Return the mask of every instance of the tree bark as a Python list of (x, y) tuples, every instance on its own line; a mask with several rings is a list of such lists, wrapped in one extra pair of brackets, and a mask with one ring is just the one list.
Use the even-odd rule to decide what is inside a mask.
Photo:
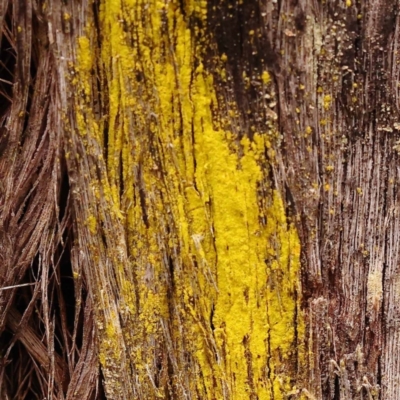
[(398, 42), (399, 35), (398, 2), (391, 0), (354, 1), (350, 0), (203, 1), (83, 0), (17, 1), (0, 0), (0, 354), (0, 398), (65, 399), (389, 399), (400, 399), (399, 334), (399, 237), (398, 196), (400, 140)]

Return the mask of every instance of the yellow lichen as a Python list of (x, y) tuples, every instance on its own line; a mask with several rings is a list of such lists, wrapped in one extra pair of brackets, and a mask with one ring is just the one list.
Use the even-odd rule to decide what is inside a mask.
[(263, 71), (261, 78), (264, 84), (267, 84), (271, 82), (271, 77), (269, 73), (267, 72), (269, 71)]
[(91, 233), (94, 234), (96, 233), (97, 223), (96, 219), (93, 215), (89, 215), (89, 217), (87, 219), (87, 225)]
[(332, 97), (329, 95), (325, 95), (323, 99), (323, 105), (325, 110), (328, 110), (330, 108), (332, 100)]
[[(278, 192), (266, 186), (266, 196), (259, 194), (260, 185), (266, 185), (269, 173), (265, 157), (265, 148), (272, 163), (275, 153), (271, 132), (259, 132), (255, 126), (239, 135), (224, 129), (224, 122), (240, 116), (235, 105), (217, 122), (213, 115), (219, 103), (212, 74), (200, 60), (205, 50), (196, 41), (188, 19), (195, 14), (206, 26), (207, 2), (188, 1), (183, 12), (178, 2), (144, 2), (140, 0), (126, 0), (122, 8), (120, 0), (105, 0), (100, 7), (100, 21), (102, 32), (101, 62), (108, 85), (108, 134), (107, 151), (103, 151), (102, 126), (88, 106), (91, 94), (91, 74), (96, 58), (87, 36), (78, 40), (77, 85), (89, 100), (77, 106), (76, 119), (79, 133), (88, 140), (87, 151), (95, 153), (98, 146), (107, 157), (106, 163), (98, 156), (97, 160), (104, 168), (102, 178), (94, 182), (91, 189), (95, 200), (107, 206), (107, 215), (119, 229), (122, 225), (126, 231), (118, 237), (116, 248), (108, 249), (107, 255), (117, 280), (119, 313), (126, 323), (122, 328), (113, 310), (97, 310), (104, 315), (105, 327), (100, 336), (100, 359), (103, 369), (108, 370), (124, 350), (118, 341), (122, 336), (129, 345), (129, 362), (141, 384), (149, 388), (148, 398), (159, 396), (144, 365), (154, 365), (154, 342), (192, 356), (191, 372), (183, 360), (176, 360), (174, 380), (178, 381), (181, 374), (191, 374), (186, 388), (201, 399), (224, 398), (224, 392), (236, 399), (249, 398), (250, 392), (262, 399), (281, 399), (290, 391), (294, 370), (286, 371), (282, 366), (291, 364), (291, 353), (297, 350), (301, 361), (304, 329), (299, 302), (300, 245), (295, 228), (286, 221), (284, 205)], [(103, 227), (88, 211), (87, 224), (92, 235)], [(258, 77), (266, 85), (272, 85), (271, 75), (266, 70)], [(101, 301), (106, 307), (112, 307), (112, 299), (104, 295)], [(218, 61), (227, 62), (227, 56), (223, 54)], [(244, 74), (243, 78), (248, 84), (251, 79)], [(219, 74), (225, 79), (226, 73), (220, 69)]]

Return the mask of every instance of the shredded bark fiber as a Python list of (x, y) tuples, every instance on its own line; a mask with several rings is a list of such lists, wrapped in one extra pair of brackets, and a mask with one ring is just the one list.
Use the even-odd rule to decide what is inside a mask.
[(61, 122), (62, 92), (57, 44), (54, 38), (62, 27), (60, 18), (55, 18), (51, 26), (49, 16), (61, 13), (61, 2), (49, 2), (45, 11), (44, 3), (33, 1), (19, 2), (0, 0), (0, 11), (0, 203), (0, 399), (64, 398), (89, 399), (99, 396), (99, 371), (93, 326), (93, 310), (83, 282), (75, 283), (71, 265), (78, 265), (74, 241), (75, 232), (72, 222), (72, 205), (63, 144), (66, 138)]

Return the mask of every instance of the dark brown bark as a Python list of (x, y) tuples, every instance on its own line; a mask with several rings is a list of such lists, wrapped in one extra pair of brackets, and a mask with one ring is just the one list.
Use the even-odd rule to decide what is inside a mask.
[[(277, 173), (288, 186), (293, 197), (302, 246), (304, 305), (309, 311), (309, 345), (314, 349), (314, 368), (310, 368), (310, 380), (317, 398), (331, 399), (346, 398), (370, 398), (393, 399), (400, 398), (398, 352), (398, 306), (399, 224), (398, 220), (399, 178), (397, 143), (399, 139), (398, 41), (399, 37), (398, 3), (392, 1), (342, 2), (311, 2), (286, 3), (279, 15), (276, 44), (285, 53), (280, 59), (280, 72), (275, 75), (279, 94), (280, 128), (283, 138), (281, 161)], [(304, 18), (303, 30), (296, 28), (296, 16), (300, 11)], [(295, 32), (296, 36), (287, 35), (288, 30)]]

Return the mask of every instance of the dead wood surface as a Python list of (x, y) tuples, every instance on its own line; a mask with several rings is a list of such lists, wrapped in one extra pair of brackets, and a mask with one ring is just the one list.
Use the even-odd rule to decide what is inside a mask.
[[(188, 316), (200, 301), (195, 295), (177, 298), (180, 280), (202, 286), (190, 273), (201, 268), (176, 245), (180, 221), (174, 219), (169, 189), (176, 181), (163, 168), (178, 161), (168, 156), (169, 147), (151, 129), (162, 119), (150, 109), (158, 101), (149, 76), (134, 70), (136, 88), (129, 87), (140, 107), (148, 110), (143, 121), (132, 111), (129, 129), (139, 136), (132, 141), (143, 150), (134, 156), (128, 177), (134, 183), (138, 229), (133, 234), (124, 219), (130, 208), (124, 185), (127, 176), (122, 154), (115, 154), (116, 173), (111, 174), (107, 138), (113, 65), (100, 61), (108, 40), (103, 37), (100, 12), (106, 1), (0, 0), (0, 399), (165, 399), (202, 398), (194, 382), (201, 376), (188, 335), (190, 323), (201, 325), (209, 351), (204, 357), (210, 365), (220, 362), (211, 306), (209, 321)], [(272, 188), (284, 198), (287, 221), (296, 225), (301, 244), (301, 294), (292, 289), (291, 296), (302, 303), (293, 320), (298, 346), (287, 360), (278, 350), (274, 356), (282, 361), (276, 372), (289, 375), (288, 399), (400, 399), (400, 262), (399, 183), (400, 177), (399, 50), (399, 3), (393, 0), (347, 1), (343, 0), (210, 1), (206, 5), (207, 22), (191, 15), (185, 2), (171, 2), (178, 22), (185, 19), (193, 41), (202, 45), (199, 57), (212, 77), (220, 106), (212, 104), (215, 121), (230, 114), (229, 125), (239, 144), (244, 135), (252, 139), (254, 132), (275, 132), (261, 159), (264, 180), (257, 189), (261, 207), (270, 200)], [(158, 254), (156, 262), (164, 268), (159, 274), (148, 267), (142, 285), (157, 292), (155, 303), (163, 298), (166, 318), (156, 311), (156, 330), (149, 335), (147, 329), (154, 321), (143, 321), (138, 270), (148, 262), (149, 254)], [(85, 76), (78, 66), (80, 37), (87, 37), (95, 61)], [(88, 131), (90, 117), (102, 131), (102, 140), (83, 139), (81, 116)], [(119, 18), (131, 49), (137, 48), (138, 29)], [(175, 43), (165, 30), (161, 58), (174, 59)], [(258, 399), (250, 367), (247, 372), (248, 399)], [(120, 204), (117, 212), (104, 187), (115, 185)], [(145, 186), (145, 174), (156, 176), (166, 190)], [(265, 70), (270, 78), (268, 94), (255, 77)], [(231, 398), (229, 385), (211, 380), (226, 399)], [(252, 355), (245, 335), (240, 343), (251, 366)], [(305, 321), (304, 338), (297, 338), (300, 313)], [(146, 6), (138, 2), (136, 13), (150, 19)], [(128, 121), (121, 114), (113, 121), (116, 129)], [(207, 218), (213, 219), (212, 197), (207, 200)], [(131, 5), (121, 1), (121, 15), (129, 14)], [(148, 250), (132, 254), (130, 247), (144, 245)], [(149, 226), (159, 231), (156, 242), (151, 240)], [(84, 81), (79, 90), (73, 80), (74, 73)], [(178, 183), (179, 191), (186, 195), (189, 186)], [(214, 286), (212, 272), (203, 279)], [(305, 345), (305, 360), (300, 360), (300, 347)], [(266, 366), (265, 381), (274, 381)], [(227, 110), (234, 103), (234, 118)], [(198, 250), (203, 238), (195, 237)], [(184, 119), (180, 108), (175, 118)], [(225, 75), (220, 72), (223, 59)]]

